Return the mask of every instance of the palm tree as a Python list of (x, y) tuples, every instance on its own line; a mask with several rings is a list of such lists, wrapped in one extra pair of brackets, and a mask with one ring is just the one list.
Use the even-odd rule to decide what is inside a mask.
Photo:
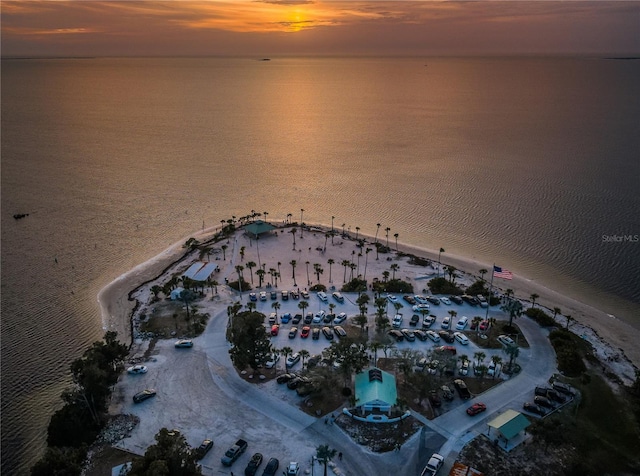
[(383, 282), (385, 282), (385, 284), (388, 280), (390, 275), (390, 272), (385, 270), (382, 274), (383, 276)]
[(558, 307), (554, 307), (553, 312), (554, 312), (553, 319), (555, 320), (557, 315), (562, 313), (561, 309)]
[(274, 310), (276, 314), (276, 321), (277, 319), (277, 311), (281, 308), (281, 304), (280, 303), (276, 301), (277, 302), (273, 302), (271, 306)]
[(332, 460), (335, 456), (337, 452), (335, 449), (330, 449), (328, 445), (321, 445), (316, 448), (316, 456), (318, 460), (324, 465), (324, 476), (327, 476), (327, 468), (328, 462)]
[(227, 261), (226, 260), (226, 251), (228, 247), (229, 246), (225, 244), (221, 246), (222, 252), (223, 250), (223, 260)]
[(519, 355), (519, 347), (516, 345), (509, 345), (511, 346), (506, 346), (504, 350), (510, 358), (508, 366), (508, 368), (511, 372), (513, 362)]
[(292, 275), (294, 282), (294, 286), (297, 286), (295, 275), (295, 270), (297, 263), (297, 261), (296, 260), (292, 260), (290, 263), (292, 267)]
[(375, 225), (377, 226), (375, 238), (375, 243), (379, 242), (378, 241), (377, 238), (379, 230), (381, 226), (380, 222)]
[(343, 260), (341, 263), (342, 266), (344, 266), (344, 272), (343, 283), (346, 283), (346, 278), (347, 268), (350, 264), (350, 261), (346, 260)]
[(479, 316), (476, 316), (472, 318), (472, 328), (474, 324), (478, 334), (479, 332), (479, 324), (482, 320), (483, 319)]
[(510, 319), (509, 323), (509, 327), (513, 326), (512, 325), (513, 319), (521, 316), (523, 311), (523, 307), (520, 301), (516, 299), (509, 299), (500, 309), (509, 314)]
[(263, 213), (265, 223), (267, 221), (267, 217), (268, 213), (269, 212), (265, 211)]
[(302, 362), (302, 367), (304, 368), (306, 357), (307, 359), (310, 355), (309, 351), (305, 350), (307, 349), (303, 349), (298, 352), (301, 358)]
[(252, 270), (255, 266), (256, 268), (256, 263), (252, 261), (250, 261), (246, 263), (246, 267), (250, 270), (251, 282), (252, 286), (253, 284), (253, 275)]
[(332, 216), (331, 219), (331, 225), (332, 239), (333, 239), (334, 223), (335, 216)]
[(155, 285), (151, 287), (151, 291), (154, 296), (154, 299), (158, 299), (158, 295), (162, 290), (162, 289), (159, 285)]
[(332, 266), (335, 262), (334, 260), (330, 258), (327, 262), (329, 265), (329, 283), (332, 283)]
[(385, 227), (386, 235), (386, 247), (389, 248), (389, 233), (390, 229), (388, 226), (386, 229)]
[(360, 227), (356, 226), (355, 229), (356, 227), (356, 236), (355, 238), (357, 242), (358, 238)]
[(363, 278), (366, 282), (366, 276), (368, 261), (368, 254), (373, 250), (370, 248), (366, 248), (365, 253), (365, 266), (363, 276)]
[(302, 310), (303, 316), (306, 309), (309, 305), (309, 302), (305, 300), (302, 300), (298, 305), (298, 307)]
[(509, 298), (514, 295), (514, 293), (513, 289), (509, 288), (505, 291), (505, 297)]
[(259, 281), (259, 287), (261, 287), (263, 282), (266, 271), (263, 269), (258, 269), (256, 272), (257, 277), (258, 275)]
[(304, 209), (301, 208), (301, 215), (300, 224), (300, 228), (301, 240), (303, 237), (303, 215)]
[(286, 370), (286, 360), (287, 360), (289, 356), (293, 354), (293, 350), (291, 347), (287, 346), (286, 346), (281, 349), (280, 350), (280, 354), (284, 356), (285, 372)]
[(270, 268), (268, 273), (271, 277), (271, 281), (272, 287), (274, 284), (274, 277), (277, 272), (275, 269), (276, 268)]
[(378, 366), (377, 365), (377, 352), (382, 348), (382, 344), (380, 342), (376, 341), (371, 341), (368, 345), (369, 349), (374, 352), (374, 367)]
[(244, 259), (245, 254), (246, 246), (241, 246), (239, 253), (241, 257), (241, 263)]
[(277, 262), (277, 270), (279, 274), (281, 273), (281, 269), (280, 268), (282, 264), (281, 262)]
[(316, 263), (312, 266), (314, 266), (314, 273), (316, 274), (318, 282), (320, 282), (320, 276), (323, 272), (323, 269), (320, 264)]
[(532, 302), (531, 308), (535, 307), (535, 303), (538, 297), (539, 298), (540, 296), (538, 294), (534, 293), (530, 295)]
[(451, 284), (454, 284), (455, 282), (455, 273), (457, 270), (458, 269), (451, 265), (445, 266), (445, 271), (449, 276), (449, 280)]
[(399, 234), (397, 233), (395, 233), (394, 236), (396, 244), (396, 252), (398, 252), (398, 240)]
[[(332, 314), (334, 313), (334, 310), (336, 306), (336, 304), (332, 303), (331, 302), (328, 306), (329, 310), (329, 313)], [(331, 323), (333, 324), (333, 320)]]
[(293, 237), (293, 249), (295, 252), (296, 248), (295, 235), (297, 231), (297, 229), (296, 228), (292, 228), (290, 231)]
[(290, 223), (291, 223), (292, 214), (290, 213), (288, 213), (287, 216), (287, 222)]
[(482, 361), (485, 359), (486, 355), (484, 352), (479, 351), (479, 352), (474, 353), (474, 360), (475, 358), (478, 366), (479, 366), (481, 361)]
[(482, 267), (479, 271), (479, 272), (481, 276), (481, 280), (484, 281), (484, 276), (488, 271), (487, 269), (483, 268)]
[(305, 262), (306, 267), (307, 281), (308, 285), (307, 283), (308, 287), (311, 283), (309, 275), (309, 268), (310, 262), (308, 261)]
[(439, 273), (441, 264), (441, 253), (445, 252), (445, 249), (441, 247), (439, 251), (438, 258), (438, 272), (437, 276), (439, 277)]
[(399, 271), (399, 265), (394, 263), (394, 264), (391, 265), (390, 268), (392, 272), (392, 280), (395, 280), (395, 274), (398, 269)]
[(248, 302), (246, 305), (247, 309), (250, 311), (255, 311), (257, 306), (255, 302)]
[(244, 268), (242, 265), (237, 265), (235, 268), (236, 272), (237, 270), (239, 280), (238, 281), (239, 287), (239, 291), (242, 292), (242, 285), (243, 277), (242, 272)]
[(491, 357), (491, 361), (492, 361), (495, 367), (493, 375), (494, 380), (496, 376), (497, 373), (499, 377), (498, 368), (498, 366), (501, 365), (502, 361), (502, 359), (500, 356), (496, 355), (495, 355)]
[(350, 280), (353, 280), (354, 278), (354, 273), (353, 273), (357, 267), (355, 263), (350, 263), (349, 266), (351, 270), (350, 276)]
[(457, 312), (454, 310), (449, 310), (448, 313), (451, 317), (451, 320), (452, 322), (457, 315)]
[(571, 323), (571, 322), (575, 320), (571, 315), (566, 315), (566, 323), (565, 330), (567, 330), (568, 332), (569, 327)]

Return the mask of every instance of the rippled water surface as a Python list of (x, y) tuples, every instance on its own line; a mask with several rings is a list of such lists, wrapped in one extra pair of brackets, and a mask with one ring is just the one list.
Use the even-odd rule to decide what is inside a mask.
[[(46, 425), (68, 380), (68, 364), (103, 333), (96, 297), (101, 286), (205, 224), (210, 227), (233, 215), (268, 210), (270, 219), (281, 219), (304, 208), (304, 221), (342, 224), (374, 235), (377, 222), (399, 234), (399, 241), (469, 256), (487, 263), (495, 261), (520, 274), (541, 281), (640, 326), (640, 242), (606, 242), (602, 235), (640, 235), (640, 62), (593, 59), (432, 59), (371, 59), (274, 59), (268, 63), (247, 59), (2, 60), (2, 474), (25, 474), (44, 448)], [(13, 220), (13, 213), (31, 213), (24, 220)]]

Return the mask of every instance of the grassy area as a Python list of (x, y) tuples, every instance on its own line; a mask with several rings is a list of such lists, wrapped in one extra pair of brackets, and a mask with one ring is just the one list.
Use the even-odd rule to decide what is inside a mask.
[(189, 309), (189, 318), (187, 318), (187, 312), (184, 303), (180, 301), (163, 300), (156, 303), (152, 308), (152, 312), (144, 316), (140, 327), (142, 332), (149, 332), (159, 337), (168, 338), (173, 336), (190, 337), (195, 337), (203, 332), (208, 319), (208, 315), (198, 313), (197, 304), (197, 300), (190, 304)]

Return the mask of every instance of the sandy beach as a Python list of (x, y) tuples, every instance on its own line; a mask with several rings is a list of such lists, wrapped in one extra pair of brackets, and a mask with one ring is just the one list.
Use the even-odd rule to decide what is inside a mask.
[[(494, 279), (494, 286), (503, 292), (510, 287), (525, 304), (532, 293), (540, 295), (535, 304), (550, 309), (558, 306), (565, 315), (570, 314), (575, 320), (570, 329), (590, 342), (601, 361), (627, 383), (634, 378), (634, 367), (640, 366), (640, 351), (635, 344), (640, 337), (640, 332), (624, 322), (596, 309), (515, 274), (512, 280)], [(309, 229), (296, 234), (296, 251), (293, 251), (293, 240), (288, 228), (260, 238), (259, 251), (262, 263), (269, 263), (267, 269), (281, 263), (281, 280), (280, 289), (293, 288), (291, 260), (297, 260), (296, 277), (301, 289), (307, 281), (305, 263), (310, 262), (311, 282), (316, 283), (313, 273), (313, 263), (320, 263), (324, 269), (320, 282), (329, 286), (329, 268), (327, 262), (329, 258), (335, 260), (332, 269), (333, 285), (339, 288), (343, 281), (344, 268), (339, 264), (344, 260), (351, 260), (357, 251), (354, 232), (348, 237), (336, 236), (332, 242), (323, 233), (331, 227), (309, 224)], [(159, 255), (124, 274), (103, 289), (98, 296), (106, 329), (116, 330), (130, 342), (132, 329), (131, 320), (136, 300), (130, 300), (130, 295), (144, 283), (157, 278), (167, 269), (172, 273), (198, 260), (198, 253), (190, 253), (183, 259), (185, 252), (181, 242), (173, 245)], [(393, 252), (375, 259), (374, 237), (360, 234), (374, 250), (368, 256), (366, 278), (380, 277), (394, 263), (400, 265), (396, 277), (413, 282), (416, 294), (427, 288), (428, 279), (416, 280), (416, 276), (437, 273), (438, 252), (399, 244), (399, 251), (434, 260), (433, 269), (408, 264), (406, 258), (398, 258), (395, 252), (395, 243), (389, 240)], [(252, 261), (258, 262), (255, 240), (251, 240), (240, 230), (229, 242), (225, 260), (219, 262), (221, 269), (218, 281), (227, 276), (232, 280), (237, 278), (234, 266)], [(491, 264), (482, 263), (463, 257), (442, 253), (442, 265), (452, 265), (462, 272), (456, 282), (469, 285), (479, 276), (478, 269), (491, 269)], [(202, 242), (213, 236), (217, 229), (210, 229), (192, 235)], [(243, 261), (238, 253), (242, 246), (246, 247)], [(360, 258), (360, 272), (362, 275), (365, 256)], [(559, 325), (564, 326), (565, 318), (558, 316)], [(244, 269), (245, 279), (249, 282), (248, 269)], [(138, 292), (137, 298), (144, 302), (145, 297)], [(378, 236), (378, 241), (385, 244), (385, 237)], [(326, 252), (322, 251), (326, 242)]]

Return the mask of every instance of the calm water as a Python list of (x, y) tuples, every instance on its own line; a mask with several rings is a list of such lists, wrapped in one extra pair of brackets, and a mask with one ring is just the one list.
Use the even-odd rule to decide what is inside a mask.
[[(194, 231), (249, 212), (268, 210), (270, 219), (280, 219), (303, 208), (306, 222), (337, 222), (374, 235), (377, 222), (392, 229), (403, 242), (469, 256), (490, 263), (497, 260), (501, 265), (596, 305), (640, 327), (640, 243), (604, 243), (601, 235), (640, 235), (640, 62), (591, 59), (428, 59), (377, 59), (275, 59), (268, 63), (247, 59), (99, 59), (2, 61), (2, 474), (24, 474), (44, 448), (46, 425), (68, 380), (68, 363), (103, 332), (96, 295), (109, 281)], [(14, 221), (13, 213), (31, 213), (25, 220)]]

